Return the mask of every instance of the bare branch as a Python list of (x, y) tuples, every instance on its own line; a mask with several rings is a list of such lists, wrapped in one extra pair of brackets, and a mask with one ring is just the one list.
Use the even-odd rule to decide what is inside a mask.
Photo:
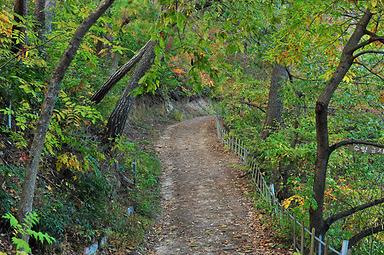
[(353, 59), (355, 59), (361, 56), (361, 55), (368, 54), (380, 54), (384, 55), (384, 51), (372, 50), (365, 50), (367, 51), (362, 51), (357, 54), (354, 57), (353, 55)]
[(355, 144), (359, 144), (368, 145), (380, 148), (384, 148), (384, 145), (372, 142), (365, 141), (359, 140), (354, 140), (350, 139), (352, 140), (346, 140), (336, 143), (329, 147), (329, 153), (331, 153), (335, 150), (343, 146), (351, 145)]
[(355, 63), (362, 66), (363, 67), (369, 72), (374, 75), (380, 79), (384, 81), (384, 77), (383, 77), (376, 73), (371, 69), (364, 64), (360, 62), (356, 61), (353, 63)]
[(326, 224), (327, 230), (331, 224), (332, 225), (335, 222), (341, 219), (349, 216), (355, 213), (374, 206), (384, 203), (384, 197), (375, 200), (349, 209), (338, 213), (333, 215), (326, 219), (324, 223)]
[(372, 226), (365, 229), (360, 232), (349, 239), (349, 248), (351, 248), (364, 238), (378, 233), (384, 231), (384, 224), (380, 224), (378, 225)]
[(367, 40), (362, 42), (352, 49), (353, 52), (366, 46), (374, 42), (378, 41), (384, 44), (384, 38), (383, 36), (379, 36), (375, 33), (367, 30), (364, 31), (365, 34), (370, 36), (371, 37)]
[(250, 102), (243, 100), (240, 101), (242, 102), (240, 103), (245, 104), (252, 107), (256, 108), (265, 113), (266, 112), (265, 109), (264, 109), (260, 106)]
[(381, 41), (380, 42), (384, 43), (384, 37), (382, 36), (380, 36), (375, 33), (368, 30), (365, 30), (365, 34), (369, 35), (371, 38), (377, 41)]

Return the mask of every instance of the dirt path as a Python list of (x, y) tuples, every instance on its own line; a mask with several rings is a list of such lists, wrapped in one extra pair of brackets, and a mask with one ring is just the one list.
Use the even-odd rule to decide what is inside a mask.
[(153, 254), (163, 255), (188, 254), (291, 254), (283, 249), (272, 248), (276, 242), (272, 241), (268, 233), (261, 224), (258, 216), (247, 199), (241, 191), (244, 181), (238, 178), (239, 172), (229, 167), (238, 161), (236, 157), (224, 151), (217, 140), (212, 117), (200, 117), (170, 126), (166, 129), (157, 146), (164, 170), (162, 178), (162, 203), (163, 211), (158, 228), (159, 232), (158, 243), (154, 248)]

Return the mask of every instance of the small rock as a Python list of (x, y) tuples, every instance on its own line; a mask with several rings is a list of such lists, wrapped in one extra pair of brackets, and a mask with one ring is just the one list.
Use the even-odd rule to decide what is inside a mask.
[(90, 246), (85, 248), (84, 251), (84, 255), (92, 255), (96, 254), (96, 253), (98, 249), (98, 243), (95, 243)]
[(134, 208), (135, 207), (131, 206), (127, 208), (127, 212), (128, 216), (132, 215), (134, 212)]

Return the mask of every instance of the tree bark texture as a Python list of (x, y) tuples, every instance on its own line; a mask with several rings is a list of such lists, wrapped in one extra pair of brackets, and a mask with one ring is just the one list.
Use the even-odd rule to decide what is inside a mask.
[(66, 50), (62, 56), (57, 66), (52, 75), (41, 109), (41, 111), (30, 150), (30, 162), (28, 167), (26, 170), (26, 176), (24, 182), (18, 214), (19, 219), (23, 219), (27, 213), (32, 210), (39, 164), (48, 127), (59, 92), (61, 83), (66, 71), (74, 57), (78, 49), (83, 38), (90, 28), (98, 19), (112, 4), (115, 0), (104, 0), (99, 5), (95, 11), (88, 16), (88, 18), (81, 23), (75, 32)]
[(288, 73), (285, 67), (279, 64), (274, 64), (271, 77), (271, 82), (269, 91), (267, 111), (266, 115), (266, 119), (263, 132), (261, 134), (261, 139), (266, 139), (272, 131), (277, 129), (282, 123), (282, 115), (283, 105), (281, 92), (281, 88), (286, 80), (288, 79)]
[(323, 92), (318, 99), (316, 103), (315, 114), (316, 112), (316, 122), (317, 156), (316, 160), (314, 181), (313, 188), (314, 198), (317, 205), (310, 208), (310, 227), (316, 229), (316, 235), (324, 235), (326, 229), (323, 217), (324, 196), (326, 181), (326, 174), (329, 157), (331, 152), (329, 144), (328, 123), (328, 110), (330, 101), (335, 91), (345, 76), (352, 65), (354, 58), (353, 54), (365, 32), (368, 24), (373, 14), (367, 10), (357, 24), (355, 30), (346, 44), (343, 50), (338, 67), (327, 84)]
[[(45, 8), (46, 0), (36, 0), (35, 3), (35, 15), (37, 22), (37, 32), (38, 38), (39, 38), (41, 43), (45, 42), (45, 30), (46, 26), (45, 21), (46, 20), (45, 16), (46, 16), (45, 12)], [(41, 54), (44, 54), (44, 49), (43, 45), (38, 47), (40, 55)]]
[(114, 138), (119, 135), (123, 133), (130, 110), (134, 100), (134, 97), (130, 94), (132, 90), (138, 86), (139, 81), (151, 67), (155, 56), (154, 49), (156, 42), (152, 41), (149, 41), (144, 53), (142, 57), (137, 65), (129, 82), (116, 106), (110, 116), (108, 122), (107, 127), (107, 131), (106, 136), (110, 138)]
[(148, 47), (150, 43), (150, 41), (149, 41), (139, 50), (137, 54), (136, 54), (125, 64), (119, 68), (116, 72), (112, 74), (109, 78), (103, 85), (90, 99), (97, 104), (100, 103), (114, 85), (123, 78), (142, 57), (144, 53)]

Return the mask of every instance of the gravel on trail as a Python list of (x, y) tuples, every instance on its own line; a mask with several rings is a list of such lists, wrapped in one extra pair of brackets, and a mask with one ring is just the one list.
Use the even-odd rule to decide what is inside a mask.
[(254, 209), (249, 197), (244, 194), (249, 187), (246, 178), (241, 178), (241, 171), (233, 167), (240, 162), (237, 157), (224, 149), (217, 139), (214, 120), (212, 116), (207, 116), (184, 121), (167, 127), (157, 144), (156, 149), (161, 159), (163, 170), (161, 181), (162, 213), (155, 228), (156, 232), (153, 247), (146, 254), (168, 255), (185, 254), (203, 255), (218, 254), (274, 254), (278, 255), (293, 254), (290, 250), (282, 248), (281, 242), (273, 238), (271, 231), (261, 220), (261, 214)]

